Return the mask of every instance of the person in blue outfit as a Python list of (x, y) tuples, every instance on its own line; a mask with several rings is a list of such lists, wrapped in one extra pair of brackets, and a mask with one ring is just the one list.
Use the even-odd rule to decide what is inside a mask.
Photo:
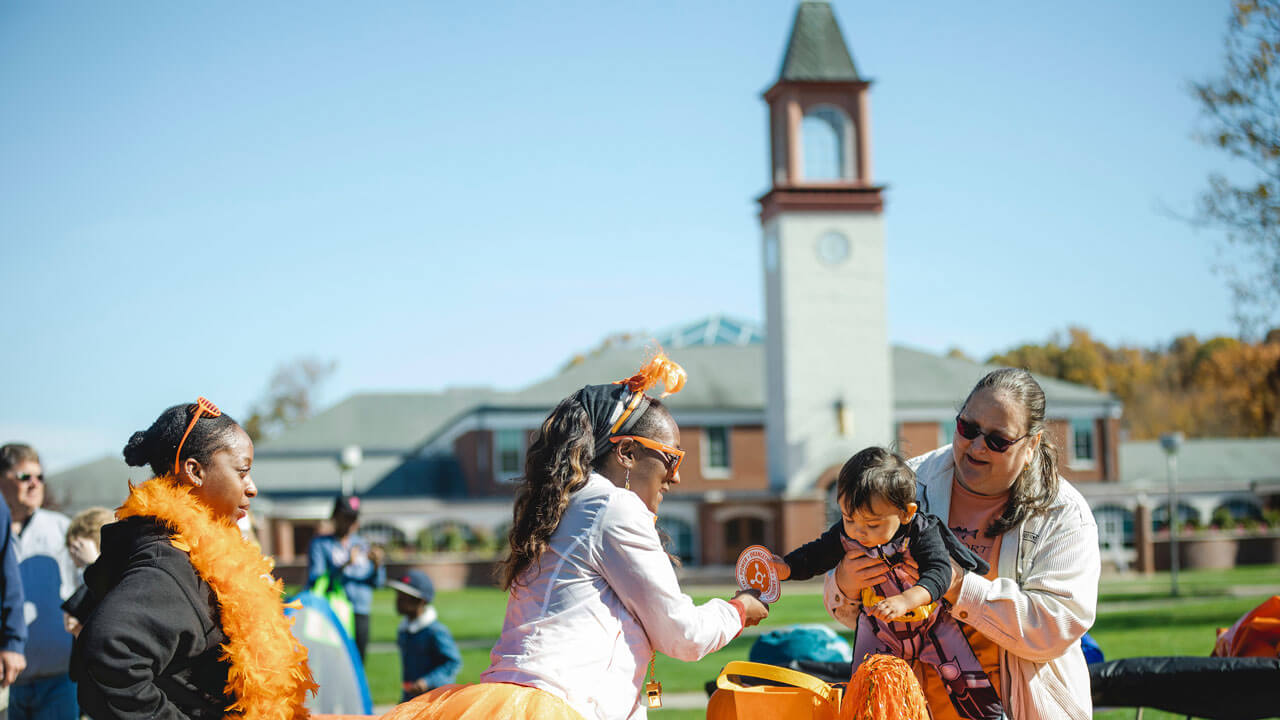
[[(0, 501), (0, 696), (4, 699), (2, 705), (7, 709), (9, 688), (26, 666), (24, 653), (27, 636), (27, 629), (24, 610), (24, 598), (18, 560), (12, 538), (12, 522), (7, 503)], [(6, 716), (6, 711), (0, 710), (0, 717)]]
[(397, 632), (397, 644), (401, 653), (402, 669), (402, 703), (432, 689), (453, 683), (462, 665), (460, 652), (449, 630), (438, 618), (437, 612), (432, 603), (434, 599), (434, 586), (428, 575), (421, 570), (411, 570), (399, 580), (389, 580), (386, 585), (397, 590), (396, 608), (402, 619)]
[(10, 542), (17, 560), (24, 597), (23, 611), (28, 633), (24, 654), (25, 667), (10, 687), (8, 720), (76, 720), (80, 715), (75, 686), (69, 675), (72, 637), (64, 627), (61, 603), (71, 596), (78, 584), (74, 564), (65, 544), (65, 534), (70, 521), (66, 516), (43, 507), (46, 493), (43, 469), (38, 454), (30, 445), (11, 443), (0, 447), (0, 489), (10, 512)]
[(332, 516), (333, 534), (315, 537), (309, 546), (308, 587), (326, 575), (342, 584), (354, 612), (354, 641), (363, 662), (368, 642), (373, 590), (383, 585), (386, 579), (382, 548), (371, 545), (357, 533), (360, 501), (354, 496), (339, 496), (335, 500)]

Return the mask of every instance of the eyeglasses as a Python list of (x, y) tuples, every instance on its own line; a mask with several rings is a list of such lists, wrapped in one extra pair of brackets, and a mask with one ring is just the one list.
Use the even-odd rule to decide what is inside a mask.
[(998, 453), (1004, 453), (1013, 445), (1029, 436), (1029, 432), (1018, 438), (1012, 440), (993, 433), (984, 433), (977, 424), (956, 416), (956, 431), (964, 438), (972, 440), (981, 435), (987, 447), (992, 451)]
[(685, 451), (645, 437), (632, 435), (610, 436), (610, 442), (617, 443), (624, 439), (630, 439), (647, 448), (656, 451), (662, 456), (664, 464), (668, 469), (667, 478), (672, 477), (676, 474), (685, 454)]
[(201, 395), (196, 401), (197, 408), (182, 437), (179, 443), (175, 457), (174, 470), (174, 475), (178, 474), (182, 448), (185, 441), (193, 429), (198, 419), (204, 414), (211, 418), (215, 418), (221, 416), (222, 412), (211, 402)]
[(16, 475), (16, 479), (21, 483), (26, 483), (32, 481), (43, 483), (44, 481), (44, 476), (41, 472), (36, 474), (30, 473), (21, 473)]

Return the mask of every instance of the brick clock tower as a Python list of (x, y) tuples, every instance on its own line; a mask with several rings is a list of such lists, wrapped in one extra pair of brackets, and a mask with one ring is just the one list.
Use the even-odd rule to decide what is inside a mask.
[[(823, 473), (866, 445), (892, 443), (892, 382), (886, 318), (885, 259), (882, 186), (872, 181), (869, 82), (859, 76), (828, 2), (803, 2), (798, 9), (778, 81), (763, 94), (768, 105), (771, 140), (771, 189), (760, 198), (766, 314), (766, 429), (770, 488), (785, 499), (813, 501), (815, 483)], [(784, 535), (791, 536), (795, 523), (783, 518)]]

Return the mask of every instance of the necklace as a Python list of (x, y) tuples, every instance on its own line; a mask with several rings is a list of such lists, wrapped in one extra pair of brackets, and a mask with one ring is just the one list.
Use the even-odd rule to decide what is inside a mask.
[(317, 689), (307, 662), (307, 650), (291, 634), (292, 621), (284, 616), (283, 582), (272, 578), (273, 561), (262, 554), (257, 544), (244, 538), (235, 525), (217, 519), (205, 505), (191, 495), (191, 488), (164, 476), (130, 488), (130, 495), (117, 512), (117, 519), (139, 516), (154, 517), (172, 530), (171, 545), (187, 553), (196, 573), (211, 586), (219, 604), (221, 625), (228, 639), (220, 659), (230, 662), (225, 692), (233, 700), (226, 710), (228, 714), (239, 714), (246, 720), (302, 720), (310, 716), (304, 705), (306, 693)]

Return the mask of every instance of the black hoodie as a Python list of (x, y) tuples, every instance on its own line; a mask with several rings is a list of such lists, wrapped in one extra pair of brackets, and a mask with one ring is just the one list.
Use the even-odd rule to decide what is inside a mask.
[(95, 720), (115, 718), (222, 718), (232, 700), (225, 695), (228, 665), (218, 659), (226, 637), (219, 622), (218, 605), (209, 585), (197, 575), (186, 553), (170, 544), (171, 531), (152, 518), (134, 517), (102, 527), (102, 556), (85, 571), (86, 592), (73, 614), (87, 618), (72, 650), (71, 673), (77, 684), (81, 711)]

